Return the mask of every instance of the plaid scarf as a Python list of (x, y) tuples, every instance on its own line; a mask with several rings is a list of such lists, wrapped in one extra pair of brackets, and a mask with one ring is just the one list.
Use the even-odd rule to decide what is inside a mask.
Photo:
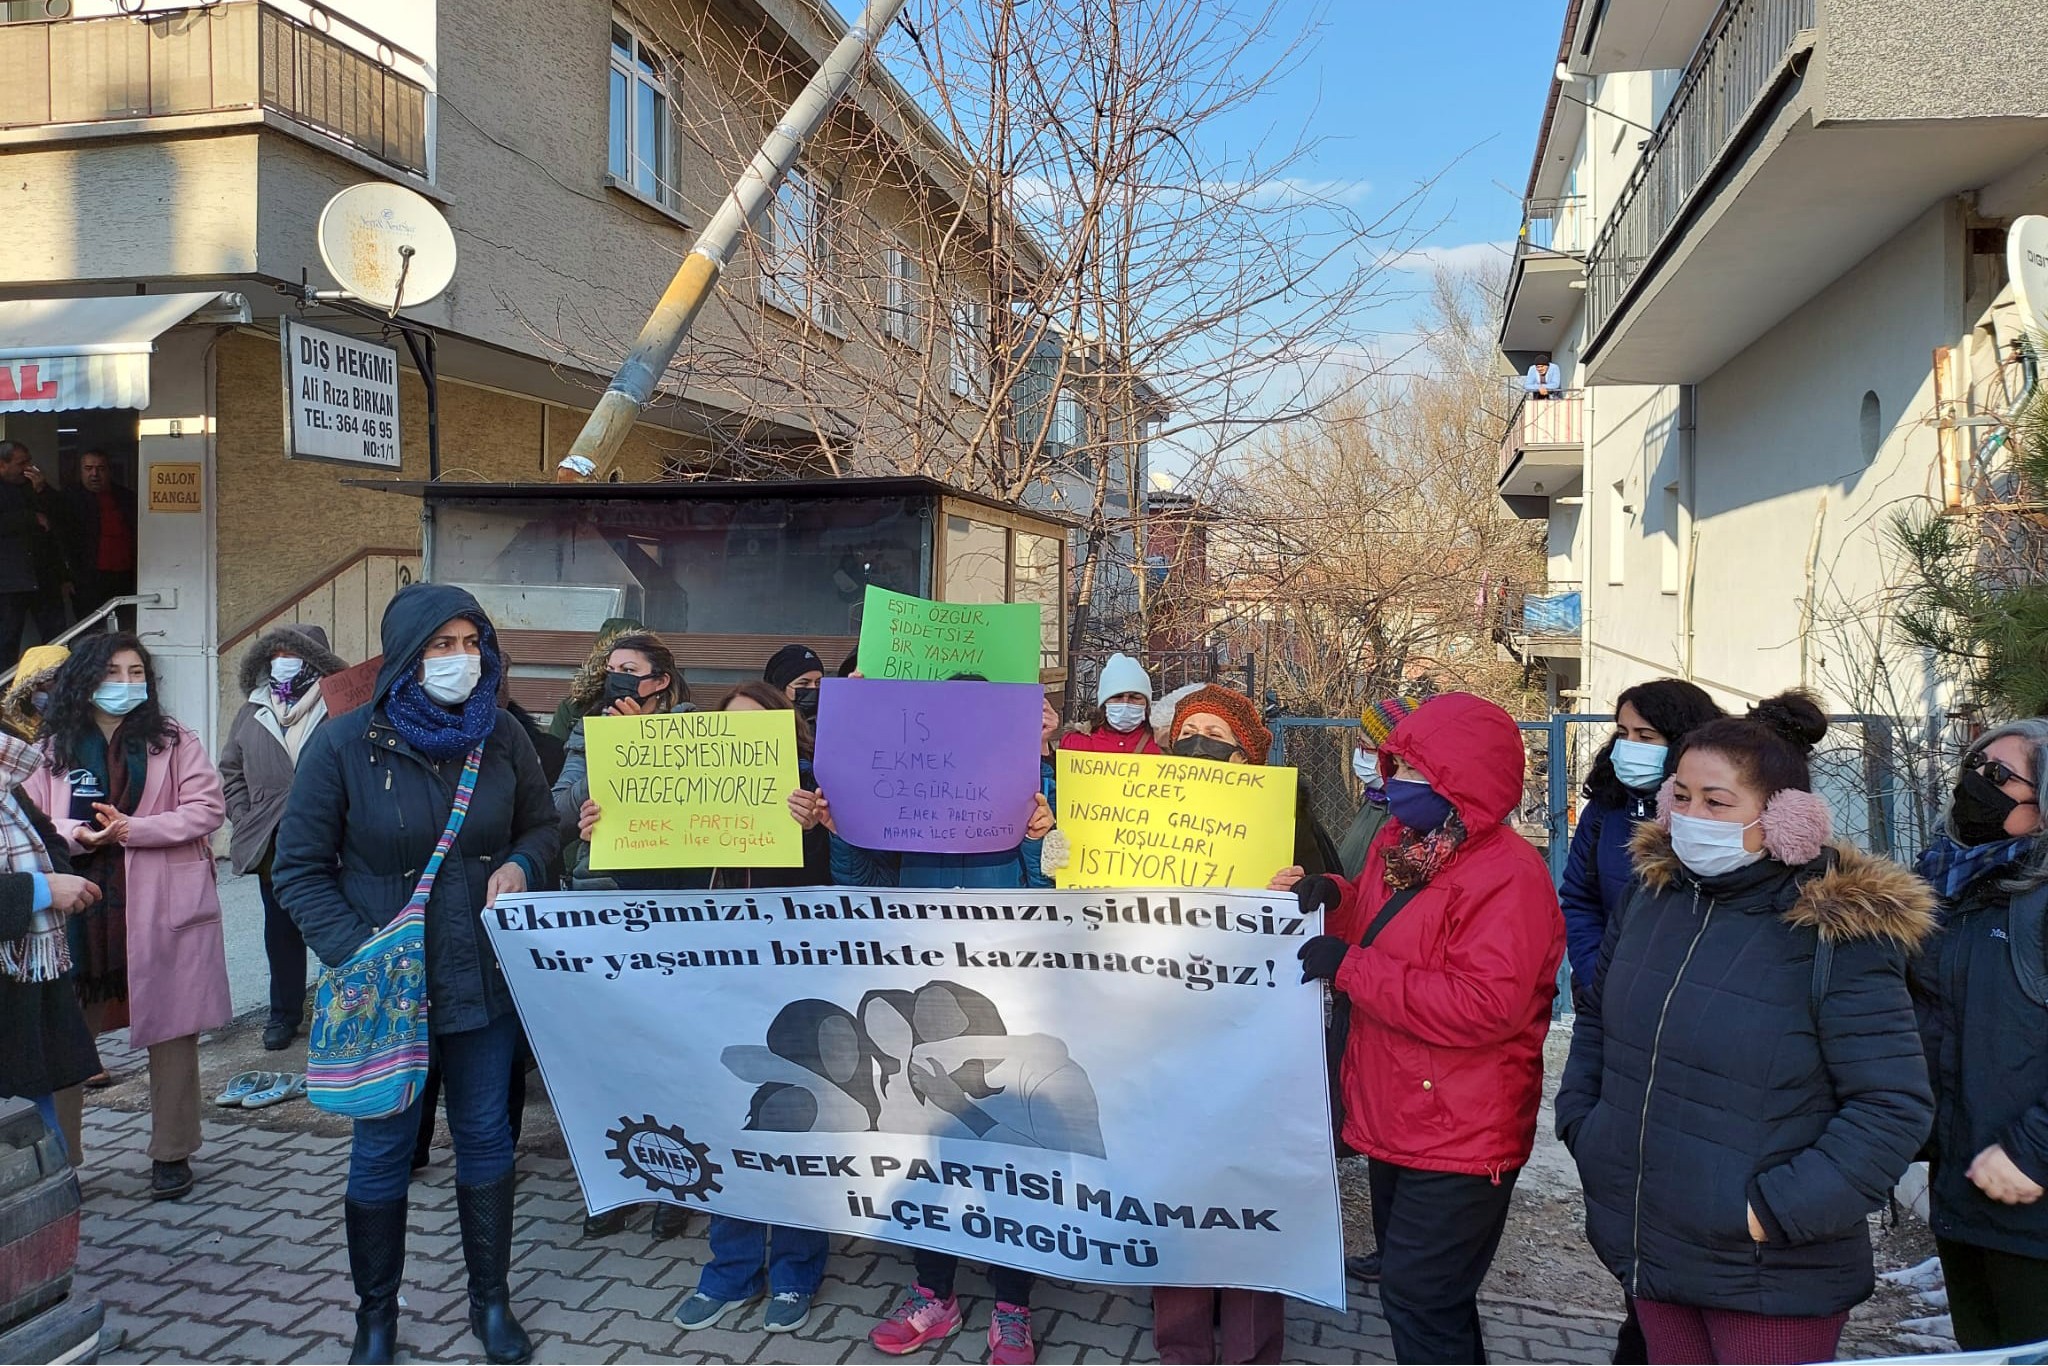
[(1425, 885), (1440, 871), (1466, 839), (1467, 832), (1459, 816), (1455, 812), (1434, 831), (1422, 833), (1404, 829), (1398, 840), (1385, 854), (1384, 882), (1388, 888), (1398, 890)]
[(1915, 871), (1946, 900), (1952, 900), (1979, 878), (2024, 860), (2033, 847), (2034, 836), (2028, 835), (1979, 845), (1964, 846), (1944, 836), (1929, 847), (1916, 862)]
[[(13, 791), (43, 762), (41, 750), (5, 732), (0, 732), (0, 869), (12, 872), (38, 872), (48, 876), (54, 866), (39, 836)], [(19, 982), (46, 982), (61, 979), (71, 968), (63, 915), (52, 908), (34, 911), (29, 931), (19, 939), (0, 943), (0, 973)]]

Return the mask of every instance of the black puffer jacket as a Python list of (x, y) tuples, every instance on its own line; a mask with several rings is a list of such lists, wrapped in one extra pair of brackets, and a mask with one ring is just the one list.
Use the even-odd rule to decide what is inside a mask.
[(2044, 912), (2048, 912), (2048, 886), (2016, 894), (1997, 887), (2008, 869), (1978, 879), (1942, 910), (1940, 928), (1914, 961), (1911, 976), (1936, 1098), (1936, 1118), (1930, 1146), (1932, 1225), (1939, 1237), (2036, 1258), (2048, 1258), (2048, 1199), (2011, 1207), (1989, 1199), (1965, 1175), (1976, 1155), (1996, 1143), (2033, 1181), (2048, 1186), (2048, 949), (2044, 949)]
[[(1720, 879), (1696, 880), (1678, 863), (1665, 830), (1645, 821), (1631, 842), (1638, 890), (1606, 930), (1599, 991), (1582, 1006), (1557, 1104), (1558, 1132), (1578, 1161), (1585, 1192), (1589, 1242), (1632, 1295), (1657, 1301), (1770, 1315), (1817, 1316), (1843, 1311), (1870, 1295), (1874, 1278), (1866, 1215), (1880, 1206), (1927, 1134), (1933, 1106), (1904, 974), (1904, 957), (1932, 931), (1932, 895), (1920, 880), (1888, 861), (1839, 845), (1799, 870), (1768, 859)], [(1834, 952), (1816, 1014), (1814, 957), (1823, 936)], [(1769, 1236), (1758, 1244), (1747, 1229), (1751, 1207)]]
[[(278, 898), (323, 963), (338, 965), (404, 908), (445, 826), (465, 759), (460, 756), (436, 763), (412, 747), (372, 704), (328, 721), (307, 741), (278, 831), (273, 878)], [(436, 1033), (478, 1030), (513, 1007), (480, 919), (491, 873), (514, 858), (524, 866), (529, 888), (542, 889), (559, 847), (553, 803), (533, 744), (519, 720), (499, 709), (464, 825), (433, 885), (425, 920), (430, 1029)], [(469, 594), (445, 585), (419, 585), (394, 599), (384, 621), (384, 666), (376, 696), (385, 697), (392, 679), (416, 664), (429, 633), (455, 615), (484, 615)], [(402, 603), (413, 620), (392, 620)]]

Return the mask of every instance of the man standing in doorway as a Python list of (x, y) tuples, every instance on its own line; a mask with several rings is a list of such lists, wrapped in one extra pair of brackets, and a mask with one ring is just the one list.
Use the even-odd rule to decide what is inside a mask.
[(80, 617), (94, 610), (111, 598), (136, 592), (136, 494), (116, 483), (110, 458), (104, 452), (89, 450), (79, 456), (77, 484), (64, 493), (67, 526), (66, 549), (71, 561), (74, 604)]
[(64, 610), (60, 585), (51, 585), (57, 596), (50, 602), (39, 589), (39, 574), (47, 555), (55, 550), (41, 473), (33, 465), (28, 448), (16, 441), (0, 441), (0, 666), (11, 665), (21, 651), (24, 626), (32, 619), (37, 622), (41, 640), (48, 641), (62, 629)]

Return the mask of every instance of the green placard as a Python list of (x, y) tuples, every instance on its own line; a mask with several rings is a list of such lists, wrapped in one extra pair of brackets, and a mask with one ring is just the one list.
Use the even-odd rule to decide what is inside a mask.
[(590, 791), (603, 813), (592, 833), (590, 863), (592, 870), (657, 868), (797, 867), (803, 864), (802, 830), (787, 808), (788, 796), (799, 784), (793, 711), (774, 710), (587, 717), (584, 722)]
[(1033, 603), (995, 604), (960, 604), (936, 602), (869, 585), (866, 592), (859, 646), (860, 669), (864, 677), (876, 679), (945, 680), (971, 673), (995, 683), (1036, 683), (1040, 681), (1040, 605)]

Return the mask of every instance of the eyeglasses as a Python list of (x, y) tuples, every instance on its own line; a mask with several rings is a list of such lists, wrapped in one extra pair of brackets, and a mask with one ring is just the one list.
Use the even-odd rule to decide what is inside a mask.
[(1988, 757), (1981, 752), (1970, 756), (1963, 763), (1966, 769), (1978, 772), (1989, 781), (2001, 787), (2008, 782), (2016, 780), (2033, 790), (2039, 791), (2037, 782), (2016, 771), (2000, 760)]

